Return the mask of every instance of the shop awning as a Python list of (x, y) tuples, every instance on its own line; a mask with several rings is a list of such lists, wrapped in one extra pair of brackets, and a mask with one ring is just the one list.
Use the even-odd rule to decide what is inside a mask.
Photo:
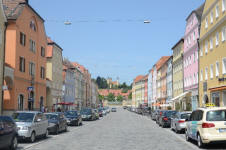
[(187, 96), (190, 96), (191, 94), (191, 92), (185, 92), (172, 99), (169, 101), (174, 101), (178, 99), (181, 99)]
[(223, 86), (219, 87), (209, 88), (210, 91), (213, 92), (219, 91), (226, 90), (226, 86)]
[(160, 106), (162, 104), (158, 103), (155, 103), (151, 106)]

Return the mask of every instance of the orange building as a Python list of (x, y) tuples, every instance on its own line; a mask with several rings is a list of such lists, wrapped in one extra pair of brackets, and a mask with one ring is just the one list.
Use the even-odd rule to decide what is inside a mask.
[(4, 113), (9, 113), (16, 110), (40, 110), (41, 106), (46, 106), (46, 79), (45, 75), (46, 65), (45, 50), (47, 46), (47, 39), (44, 26), (44, 21), (42, 17), (29, 5), (28, 0), (3, 0), (4, 10), (7, 18), (8, 24), (6, 31), (5, 56), (5, 62), (13, 71), (9, 76), (5, 76), (4, 83), (9, 88), (4, 93)]

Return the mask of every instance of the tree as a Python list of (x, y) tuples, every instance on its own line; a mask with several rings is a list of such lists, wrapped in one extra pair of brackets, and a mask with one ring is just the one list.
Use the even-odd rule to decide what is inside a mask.
[(107, 97), (107, 100), (111, 102), (114, 101), (115, 101), (115, 97), (114, 94), (110, 93), (109, 93)]
[(96, 82), (98, 86), (98, 88), (101, 88), (101, 77), (98, 76), (96, 80)]
[(123, 101), (123, 97), (120, 95), (118, 95), (116, 99), (117, 99), (118, 102), (122, 102)]
[(98, 94), (99, 100), (103, 101), (104, 100), (104, 96), (99, 94), (99, 96)]
[(132, 93), (131, 91), (128, 97), (129, 100), (132, 100)]

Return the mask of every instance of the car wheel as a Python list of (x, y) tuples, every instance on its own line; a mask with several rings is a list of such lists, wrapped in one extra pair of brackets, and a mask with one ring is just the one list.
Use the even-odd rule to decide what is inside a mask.
[(190, 141), (190, 136), (189, 138), (188, 133), (189, 132), (185, 131), (185, 135), (186, 141), (190, 142), (188, 141)]
[(11, 150), (16, 150), (18, 145), (18, 141), (17, 136), (14, 136), (11, 142), (10, 149)]
[(33, 131), (30, 138), (30, 142), (33, 143), (34, 143), (36, 139), (36, 135), (34, 131)]
[(48, 138), (49, 134), (49, 132), (47, 128), (45, 135), (44, 134), (44, 138)]
[(59, 126), (56, 126), (56, 129), (55, 134), (58, 135), (59, 133)]
[(179, 133), (177, 127), (175, 127), (175, 133)]
[(199, 148), (203, 148), (205, 145), (202, 141), (201, 137), (198, 133), (197, 142)]

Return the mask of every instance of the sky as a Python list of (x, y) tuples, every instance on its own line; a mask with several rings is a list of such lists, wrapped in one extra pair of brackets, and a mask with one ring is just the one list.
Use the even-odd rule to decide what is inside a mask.
[[(30, 5), (45, 19), (45, 27), (47, 35), (59, 45), (63, 48), (63, 56), (73, 61), (77, 62), (86, 67), (94, 79), (98, 76), (106, 77), (112, 77), (114, 81), (118, 76), (121, 83), (124, 82), (130, 84), (137, 75), (146, 75), (148, 72), (161, 56), (169, 56), (173, 54), (171, 49), (184, 35), (187, 16), (195, 9), (205, 2), (202, 0), (29, 0)], [(144, 24), (143, 20), (150, 20), (150, 24)], [(72, 25), (65, 25), (64, 21), (70, 21)]]

